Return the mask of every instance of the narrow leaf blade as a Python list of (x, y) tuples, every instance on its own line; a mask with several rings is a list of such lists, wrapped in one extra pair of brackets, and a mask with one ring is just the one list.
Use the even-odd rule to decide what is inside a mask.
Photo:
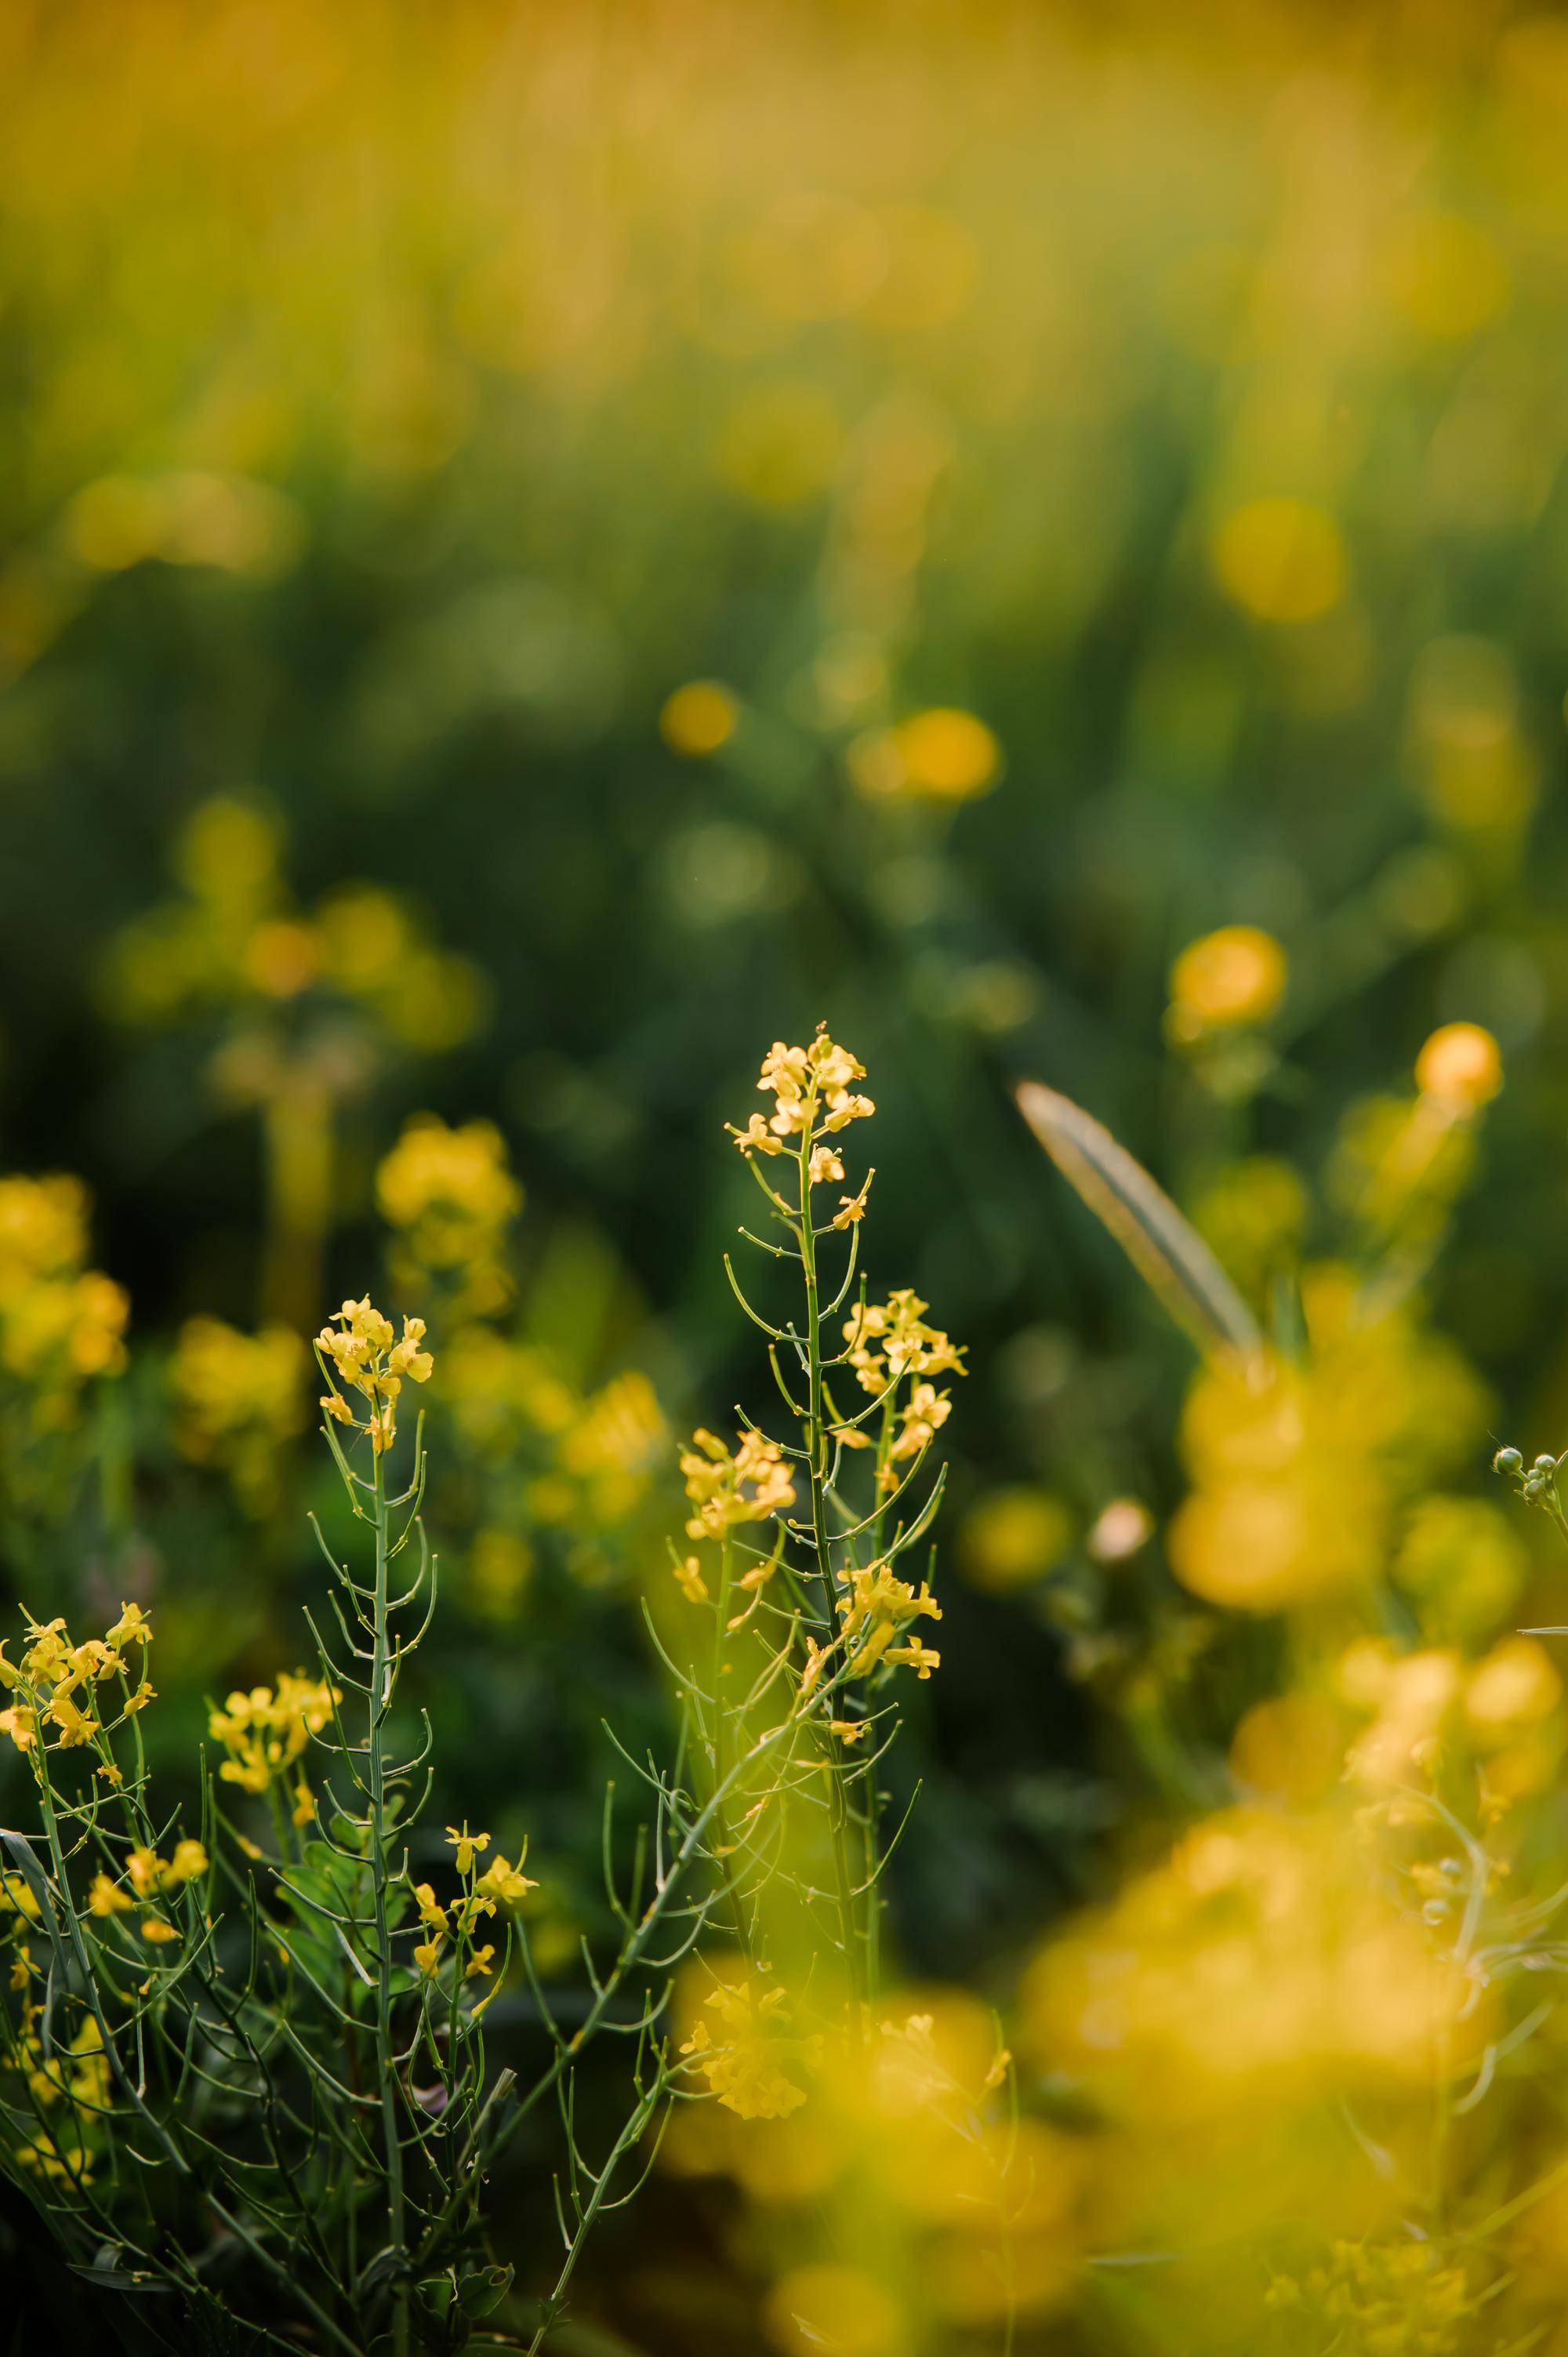
[(1021, 1082), (1015, 1092), (1020, 1111), (1047, 1153), (1122, 1249), (1165, 1309), (1206, 1354), (1235, 1355), (1251, 1363), (1263, 1352), (1263, 1338), (1251, 1312), (1206, 1243), (1148, 1174), (1106, 1129), (1069, 1099), (1037, 1082)]

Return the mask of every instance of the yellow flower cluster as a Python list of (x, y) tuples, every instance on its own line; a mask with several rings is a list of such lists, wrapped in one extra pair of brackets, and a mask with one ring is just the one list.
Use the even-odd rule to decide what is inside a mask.
[(476, 1121), (454, 1129), (427, 1113), (413, 1118), (376, 1173), (377, 1202), (382, 1217), (399, 1236), (396, 1264), (400, 1280), (412, 1286), (427, 1277), (443, 1278), (456, 1287), (459, 1306), (469, 1314), (487, 1314), (503, 1306), (510, 1290), (502, 1260), (507, 1231), (522, 1208), (523, 1191), (507, 1167), (506, 1148), (499, 1132), (489, 1122)]
[[(39, 2008), (25, 2003), (21, 2033), (5, 2067), (25, 2075), (32, 2121), (18, 2132), (12, 2150), (22, 2166), (38, 2176), (79, 2186), (91, 2180), (95, 2146), (102, 2142), (113, 2093), (110, 2072), (97, 2021), (89, 2015), (63, 2054), (57, 2045), (48, 2050), (36, 2024)], [(25, 1988), (30, 1975), (24, 1969), (19, 1979), (14, 1966), (12, 1986)]]
[(898, 1288), (883, 1305), (861, 1304), (843, 1328), (848, 1360), (863, 1390), (877, 1397), (908, 1373), (925, 1377), (944, 1372), (962, 1372), (963, 1348), (954, 1346), (946, 1334), (924, 1322), (924, 1313), (929, 1306), (910, 1288)]
[(940, 1620), (943, 1614), (924, 1581), (918, 1591), (878, 1561), (849, 1574), (849, 1592), (837, 1599), (848, 1657), (855, 1676), (869, 1676), (885, 1665), (913, 1666), (923, 1682), (940, 1663), (940, 1653), (904, 1631), (919, 1616)]
[[(368, 1295), (359, 1301), (347, 1300), (317, 1338), (317, 1353), (330, 1386), (319, 1404), (334, 1421), (368, 1434), (377, 1455), (390, 1448), (395, 1437), (395, 1409), (404, 1379), (422, 1384), (429, 1380), (434, 1363), (431, 1353), (420, 1348), (425, 1330), (424, 1319), (404, 1318), (402, 1340), (395, 1340), (393, 1325), (372, 1306)], [(333, 1375), (364, 1395), (370, 1412), (362, 1423), (332, 1382)]]
[(1260, 1374), (1217, 1362), (1198, 1375), (1184, 1412), (1181, 1443), (1194, 1488), (1169, 1527), (1171, 1565), (1187, 1587), (1209, 1601), (1265, 1612), (1365, 1585), (1387, 1559), (1393, 1516), (1432, 1474), (1463, 1450), (1485, 1418), (1485, 1394), (1456, 1351), (1423, 1329), (1409, 1308), (1369, 1318), (1350, 1271), (1323, 1264), (1305, 1271), (1301, 1289), (1310, 1352), (1300, 1365), (1270, 1361)]
[[(28, 1618), (29, 1641), (17, 1665), (10, 1661), (0, 1644), (0, 1684), (13, 1698), (0, 1713), (0, 1728), (20, 1752), (101, 1746), (103, 1736), (156, 1698), (145, 1673), (145, 1647), (152, 1641), (152, 1628), (138, 1605), (124, 1605), (120, 1618), (102, 1636), (74, 1643), (61, 1617), (44, 1624)], [(99, 1692), (111, 1679), (119, 1681), (119, 1709), (111, 1719), (102, 1717)], [(141, 1647), (140, 1675), (133, 1687), (125, 1656), (132, 1646)], [(99, 1772), (115, 1783), (121, 1777), (106, 1751)]]
[(521, 1871), (528, 1852), (526, 1840), (515, 1867), (499, 1851), (482, 1872), (477, 1863), (491, 1844), (489, 1833), (470, 1833), (466, 1819), (461, 1828), (448, 1828), (448, 1841), (456, 1852), (455, 1867), (465, 1886), (459, 1899), (448, 1905), (439, 1901), (430, 1882), (413, 1886), (413, 1899), (425, 1938), (413, 1950), (415, 1963), (423, 1977), (433, 1980), (442, 1966), (446, 1940), (456, 1938), (465, 1979), (492, 1977), (495, 1952), (493, 1943), (475, 1944), (474, 1927), (501, 1907), (516, 1907), (538, 1884)]
[(1088, 2097), (1152, 2131), (1152, 2123), (1229, 2117), (1238, 2155), (1246, 2148), (1242, 2117), (1287, 2125), (1292, 2106), (1335, 2101), (1352, 2087), (1419, 2088), (1430, 2066), (1434, 2036), (1465, 2029), (1465, 2051), (1484, 2047), (1489, 2012), (1462, 1975), (1434, 1953), (1422, 1925), (1396, 1905), (1334, 1811), (1296, 1816), (1237, 1807), (1205, 1820), (1162, 1863), (1131, 1883), (1107, 1910), (1043, 1952), (1025, 1987), (1026, 2031), (1036, 2060), (1079, 2073)]
[(806, 2092), (789, 2073), (805, 2074), (820, 2058), (822, 2039), (794, 2035), (789, 2018), (787, 1992), (781, 1987), (761, 1988), (755, 1975), (746, 1974), (732, 1984), (717, 1979), (703, 2001), (704, 2008), (680, 2049), (725, 2107), (746, 2120), (786, 2118), (806, 2102)]
[(1563, 1683), (1544, 1649), (1534, 1638), (1518, 1633), (1502, 1640), (1477, 1663), (1467, 1663), (1454, 1647), (1430, 1647), (1400, 1655), (1384, 1641), (1363, 1637), (1351, 1645), (1336, 1664), (1335, 1684), (1338, 1698), (1364, 1721), (1347, 1752), (1346, 1775), (1372, 1793), (1388, 1793), (1431, 1777), (1451, 1755), (1484, 1764), (1486, 1787), (1494, 1801), (1508, 1803), (1547, 1787), (1558, 1773), (1565, 1741), (1560, 1714)]
[(688, 1536), (720, 1540), (732, 1527), (766, 1521), (793, 1502), (796, 1492), (779, 1447), (755, 1429), (745, 1433), (732, 1456), (720, 1437), (700, 1427), (693, 1436), (693, 1445), (680, 1454), (680, 1469), (694, 1512), (685, 1525)]
[(88, 1894), (88, 1912), (102, 1920), (144, 1910), (138, 1930), (149, 1945), (169, 1945), (179, 1940), (177, 1927), (152, 1906), (156, 1898), (170, 1896), (209, 1871), (209, 1860), (203, 1844), (190, 1837), (177, 1842), (171, 1857), (166, 1860), (149, 1846), (136, 1846), (129, 1850), (122, 1880), (102, 1871), (93, 1877)]
[[(218, 1769), (220, 1779), (253, 1794), (264, 1793), (275, 1780), (285, 1779), (310, 1743), (330, 1721), (342, 1698), (340, 1691), (324, 1682), (285, 1673), (279, 1675), (275, 1689), (265, 1685), (231, 1693), (223, 1708), (209, 1711), (209, 1733), (230, 1754)], [(303, 1772), (294, 1779), (292, 1797), (294, 1823), (306, 1825), (311, 1820), (316, 1803)]]
[[(800, 1156), (806, 1174), (804, 1192), (820, 1184), (843, 1181), (843, 1166), (837, 1153), (822, 1141), (875, 1111), (872, 1100), (852, 1090), (851, 1082), (865, 1077), (865, 1067), (849, 1050), (834, 1043), (822, 1026), (809, 1047), (800, 1049), (777, 1040), (762, 1061), (758, 1089), (775, 1097), (772, 1114), (751, 1114), (744, 1130), (725, 1125), (743, 1155), (771, 1157), (791, 1150)], [(870, 1172), (856, 1194), (843, 1196), (832, 1224), (842, 1231), (863, 1217), (870, 1186)]]
[(119, 1372), (124, 1363), (124, 1336), (130, 1310), (127, 1294), (106, 1275), (85, 1268), (89, 1198), (80, 1179), (63, 1174), (37, 1178), (0, 1178), (0, 1368), (27, 1388), (39, 1428), (59, 1428), (72, 1422), (82, 1386), (92, 1378)]
[(443, 1390), (460, 1441), (505, 1481), (495, 1509), (498, 1539), (518, 1492), (515, 1477), (521, 1472), (521, 1504), (530, 1524), (556, 1526), (573, 1533), (573, 1566), (585, 1579), (602, 1577), (607, 1556), (598, 1541), (636, 1510), (667, 1444), (668, 1433), (652, 1385), (640, 1371), (628, 1370), (585, 1394), (545, 1351), (478, 1322), (462, 1326), (443, 1349)]
[(170, 1370), (170, 1386), (177, 1406), (176, 1440), (182, 1452), (195, 1463), (222, 1466), (247, 1512), (264, 1515), (276, 1498), (278, 1451), (303, 1426), (303, 1380), (307, 1361), (303, 1344), (292, 1329), (272, 1324), (252, 1337), (215, 1318), (199, 1316), (182, 1327)]
[(1270, 2311), (1301, 2312), (1318, 2330), (1328, 2330), (1373, 2357), (1450, 2357), (1458, 2348), (1474, 2303), (1464, 2266), (1446, 2264), (1429, 2240), (1409, 2238), (1385, 2243), (1335, 2241), (1324, 2262), (1301, 2276), (1275, 2276), (1264, 2298)]
[(295, 912), (279, 870), (280, 830), (263, 812), (247, 803), (220, 797), (196, 812), (177, 848), (176, 863), (186, 895), (134, 921), (113, 944), (105, 976), (106, 994), (116, 1014), (137, 1023), (165, 1023), (206, 1005), (256, 1008), (295, 1001), (313, 989), (327, 991), (372, 1013), (398, 1042), (419, 1052), (437, 1052), (469, 1036), (484, 1010), (483, 985), (469, 960), (434, 948), (411, 911), (381, 888), (357, 885), (340, 888), (310, 915)]

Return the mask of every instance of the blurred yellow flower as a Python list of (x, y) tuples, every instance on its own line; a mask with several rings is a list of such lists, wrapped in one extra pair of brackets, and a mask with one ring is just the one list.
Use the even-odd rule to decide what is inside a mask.
[(1423, 1329), (1407, 1308), (1368, 1317), (1350, 1272), (1326, 1264), (1304, 1273), (1302, 1293), (1309, 1349), (1300, 1364), (1270, 1360), (1259, 1372), (1215, 1362), (1197, 1378), (1184, 1412), (1181, 1442), (1194, 1488), (1168, 1527), (1169, 1559), (1181, 1582), (1208, 1601), (1259, 1611), (1275, 1610), (1365, 1584), (1383, 1567), (1394, 1512), (1434, 1469), (1451, 1460), (1482, 1425), (1486, 1395), (1456, 1351)]
[(1347, 555), (1337, 523), (1324, 509), (1295, 497), (1264, 497), (1244, 503), (1223, 520), (1213, 542), (1214, 566), (1222, 586), (1236, 603), (1257, 619), (1278, 623), (1302, 623), (1326, 612), (1343, 596), (1348, 572)]
[(1471, 1022), (1445, 1024), (1429, 1037), (1416, 1060), (1415, 1077), (1418, 1090), (1460, 1118), (1479, 1110), (1498, 1093), (1504, 1082), (1498, 1043), (1489, 1031)]
[(1392, 242), (1387, 260), (1388, 280), (1395, 303), (1413, 326), (1434, 339), (1456, 342), (1471, 337), (1506, 305), (1509, 291), (1509, 272), (1495, 244), (1471, 221), (1453, 213), (1428, 213), (1404, 224)]
[(706, 757), (718, 750), (732, 737), (739, 717), (739, 703), (730, 690), (714, 681), (693, 681), (676, 689), (665, 701), (659, 716), (660, 731), (666, 744), (677, 754), (693, 758)]
[(1072, 1548), (1075, 1534), (1074, 1517), (1064, 1501), (1047, 1490), (1021, 1485), (992, 1491), (970, 1510), (959, 1534), (959, 1561), (969, 1583), (990, 1591), (1005, 1592), (1041, 1577), (1054, 1568)]
[(860, 791), (872, 799), (899, 797), (956, 803), (975, 799), (990, 791), (1000, 780), (1004, 767), (1002, 748), (993, 730), (974, 715), (954, 707), (934, 707), (917, 713), (893, 728), (867, 731), (852, 744), (847, 759), (851, 778)]
[(1222, 928), (1190, 943), (1176, 959), (1170, 974), (1170, 1028), (1181, 1039), (1195, 1039), (1204, 1031), (1263, 1023), (1276, 1011), (1289, 979), (1285, 952), (1274, 936), (1257, 927), (1242, 924)]
[(199, 1317), (181, 1328), (168, 1378), (177, 1410), (176, 1444), (192, 1462), (219, 1465), (230, 1475), (242, 1503), (252, 1513), (265, 1513), (276, 1497), (278, 1453), (305, 1423), (304, 1380), (308, 1362), (305, 1348), (292, 1329), (275, 1324), (251, 1337), (216, 1318)]
[(793, 2357), (832, 2351), (836, 2357), (901, 2357), (911, 2345), (900, 2304), (880, 2282), (859, 2267), (826, 2262), (799, 2266), (779, 2278), (769, 2292), (763, 2315), (772, 2345)]

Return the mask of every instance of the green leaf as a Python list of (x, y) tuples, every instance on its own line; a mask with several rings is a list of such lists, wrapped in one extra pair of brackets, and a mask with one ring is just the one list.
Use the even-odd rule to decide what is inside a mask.
[(1015, 1092), (1019, 1109), (1046, 1151), (1124, 1252), (1166, 1310), (1206, 1354), (1231, 1355), (1254, 1363), (1262, 1354), (1263, 1338), (1251, 1313), (1210, 1249), (1162, 1189), (1106, 1129), (1064, 1095), (1036, 1082), (1024, 1082)]

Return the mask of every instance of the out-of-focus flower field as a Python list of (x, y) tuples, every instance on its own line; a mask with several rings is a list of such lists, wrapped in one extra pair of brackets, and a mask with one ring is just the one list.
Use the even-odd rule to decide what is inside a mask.
[[(721, 1265), (779, 1151), (753, 1079), (768, 1041), (849, 1040), (876, 1113), (841, 1198), (884, 1320), (844, 1335), (861, 1390), (916, 1385), (876, 1446), (876, 1512), (906, 1458), (945, 1462), (929, 1626), (915, 1596), (835, 1607), (908, 1672), (901, 1739), (876, 1768), (897, 1837), (868, 1937), (897, 1997), (867, 2046), (837, 2042), (803, 1931), (773, 1924), (770, 1958), (677, 1974), (668, 2018), (690, 2083), (636, 2201), (604, 2222), (559, 2328), (566, 2357), (1568, 2357), (1568, 1819), (1563, 1803), (1568, 1568), (1554, 1453), (1568, 1447), (1568, 18), (1530, 5), (1084, 6), (1021, 0), (304, 6), (303, 0), (15, 0), (0, 31), (0, 1603), (96, 1631), (131, 1603), (155, 1616), (146, 1752), (178, 1792), (204, 1740), (225, 1789), (294, 1807), (329, 1704), (302, 1617), (322, 1572), (306, 1514), (337, 1500), (308, 1340), (346, 1296), (424, 1319), (436, 1613), (410, 1680), (438, 1743), (440, 1809), (505, 1844), (534, 1961), (496, 1985), (490, 2036), (525, 2053), (540, 1989), (618, 1937), (600, 1867), (604, 1783), (671, 1751), (713, 1485), (761, 1522), (779, 1464), (684, 1436), (778, 1409)], [(558, 2262), (548, 2142), (530, 2126), (498, 2165), (493, 2197), (524, 2348)], [(1102, 1122), (1176, 1207), (1051, 1114), (1019, 1114), (1030, 1080)], [(22, 1724), (0, 1749), (0, 1819), (33, 1806)], [(612, 2115), (612, 2067), (584, 2067), (585, 2133)], [(0, 2253), (33, 2231), (4, 2180)]]

